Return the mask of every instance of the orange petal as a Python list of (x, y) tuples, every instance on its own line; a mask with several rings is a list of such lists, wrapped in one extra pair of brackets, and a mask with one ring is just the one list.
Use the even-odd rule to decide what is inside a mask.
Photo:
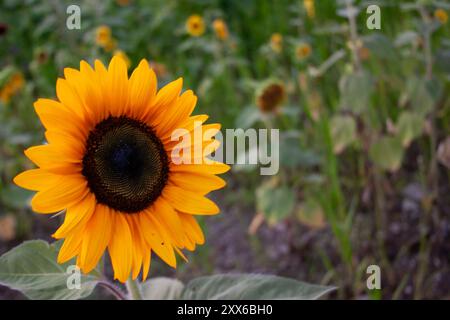
[(112, 59), (109, 65), (108, 70), (108, 74), (107, 87), (109, 95), (109, 105), (111, 109), (111, 114), (114, 116), (120, 116), (124, 114), (127, 109), (128, 97), (128, 84), (127, 67), (125, 61), (117, 55), (112, 58)]
[(135, 118), (140, 119), (155, 98), (156, 94), (157, 86), (157, 81), (155, 73), (150, 68), (147, 61), (144, 58), (133, 72), (130, 78), (130, 83), (129, 88), (130, 92), (129, 97), (129, 102), (130, 112)]
[(108, 207), (98, 204), (93, 215), (86, 226), (84, 238), (82, 243), (79, 262), (80, 266), (84, 273), (88, 273), (95, 268), (99, 260), (103, 254), (109, 242), (113, 228), (113, 216)]
[(53, 235), (54, 238), (59, 239), (66, 237), (70, 233), (74, 230), (79, 228), (85, 225), (90, 219), (95, 210), (96, 204), (95, 196), (91, 193), (88, 193), (85, 198), (80, 201), (66, 210), (64, 223), (58, 229)]
[(223, 163), (219, 162), (212, 161), (211, 163), (205, 164), (183, 164), (179, 165), (171, 164), (170, 167), (170, 171), (173, 172), (183, 172), (202, 173), (217, 174), (221, 174), (227, 172), (230, 168), (229, 166)]
[(42, 169), (33, 169), (21, 173), (14, 178), (14, 183), (23, 188), (31, 190), (36, 191), (47, 189), (56, 184), (62, 177), (58, 175), (48, 172)]
[(204, 194), (219, 189), (223, 188), (226, 184), (224, 180), (214, 175), (201, 173), (185, 172), (171, 172), (169, 178), (172, 183), (181, 188)]
[(162, 228), (157, 220), (153, 217), (153, 213), (148, 209), (140, 214), (140, 224), (144, 231), (143, 235), (146, 241), (151, 247), (152, 251), (153, 251), (165, 262), (172, 267), (176, 267), (176, 259), (172, 245), (168, 241), (167, 237), (161, 232)]
[(58, 184), (44, 190), (38, 192), (32, 199), (31, 204), (33, 210), (40, 213), (54, 213), (65, 209), (73, 205), (83, 199), (89, 191), (87, 187), (87, 182), (83, 177), (75, 175), (76, 176), (68, 176), (59, 180)]
[(128, 279), (132, 265), (132, 237), (129, 224), (128, 224), (127, 220), (122, 213), (114, 212), (113, 215), (115, 220), (114, 223), (114, 229), (111, 235), (108, 247), (114, 271), (114, 278), (117, 279), (123, 283)]
[(212, 201), (202, 195), (189, 191), (183, 189), (176, 186), (171, 185), (167, 185), (163, 190), (162, 195), (174, 208), (182, 212), (187, 213), (199, 215), (211, 215), (219, 213), (220, 211), (216, 204)]

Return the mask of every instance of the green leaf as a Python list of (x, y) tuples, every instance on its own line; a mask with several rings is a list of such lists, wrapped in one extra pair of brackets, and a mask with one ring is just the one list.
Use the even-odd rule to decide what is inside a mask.
[(422, 134), (424, 121), (423, 117), (417, 114), (411, 112), (405, 111), (400, 116), (397, 122), (397, 131), (403, 146), (408, 147), (413, 140)]
[(368, 48), (373, 55), (381, 59), (392, 60), (398, 59), (398, 56), (394, 47), (390, 39), (386, 36), (380, 33), (374, 33), (363, 37), (364, 45)]
[(334, 152), (337, 154), (341, 153), (347, 146), (353, 143), (356, 139), (356, 123), (353, 117), (346, 115), (342, 116), (338, 115), (331, 118), (331, 131), (333, 139), (334, 145)]
[(319, 165), (321, 161), (320, 156), (312, 150), (310, 150), (305, 147), (301, 146), (300, 141), (300, 133), (294, 130), (288, 130), (290, 131), (285, 131), (280, 134), (279, 149), (279, 156), (281, 165), (289, 168), (297, 168), (295, 167), (310, 168)]
[(349, 74), (345, 74), (339, 81), (340, 94), (340, 108), (343, 110), (348, 110), (353, 112), (357, 114), (360, 114), (368, 110), (368, 106), (373, 87), (372, 85), (373, 83), (371, 75), (364, 71)]
[(325, 214), (320, 204), (313, 197), (307, 197), (302, 204), (300, 204), (296, 212), (296, 216), (301, 223), (311, 228), (315, 228), (319, 229), (323, 228), (326, 224), (325, 218)]
[(195, 300), (201, 299), (214, 300), (253, 300), (276, 299), (307, 300), (312, 300), (317, 299), (335, 289), (336, 288), (310, 284), (291, 279), (270, 275), (244, 274), (238, 274), (232, 275), (225, 274), (221, 275), (216, 275), (197, 278), (187, 284), (182, 294), (181, 298)]
[(26, 296), (31, 299), (79, 299), (84, 298), (90, 295), (95, 287), (99, 278), (91, 274), (85, 275), (80, 273), (80, 288), (69, 289), (70, 277), (74, 273), (68, 272), (67, 268), (75, 263), (72, 260), (63, 264), (57, 264), (58, 244), (54, 243), (50, 245), (46, 242), (41, 240), (27, 241), (11, 250), (0, 257), (0, 284), (22, 292)]
[(164, 277), (157, 277), (149, 280), (141, 284), (141, 289), (144, 300), (172, 300), (179, 299), (184, 287), (183, 283), (178, 280)]
[(403, 157), (403, 147), (400, 139), (396, 137), (382, 137), (381, 139), (374, 143), (371, 147), (369, 151), (369, 155), (372, 161), (379, 167), (384, 170), (396, 171), (400, 167)]
[(434, 98), (432, 93), (427, 85), (427, 80), (417, 77), (413, 77), (407, 80), (406, 89), (400, 98), (400, 106), (404, 106), (405, 104), (409, 103), (414, 111), (418, 112), (421, 115), (426, 115), (432, 110), (434, 102)]
[(292, 213), (295, 203), (295, 194), (293, 190), (286, 186), (279, 186), (272, 180), (269, 181), (261, 185), (256, 191), (256, 203), (258, 212), (263, 213), (269, 223), (272, 224), (284, 219)]

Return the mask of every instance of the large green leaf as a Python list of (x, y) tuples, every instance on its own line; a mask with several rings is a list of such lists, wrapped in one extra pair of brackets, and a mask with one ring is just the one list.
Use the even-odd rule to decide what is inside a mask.
[(420, 135), (422, 134), (424, 120), (423, 116), (411, 112), (405, 111), (400, 116), (397, 122), (397, 131), (402, 143), (402, 145), (406, 147), (409, 146), (412, 141)]
[(258, 211), (263, 213), (268, 222), (272, 224), (284, 219), (292, 213), (295, 203), (295, 194), (293, 190), (286, 186), (278, 186), (275, 180), (271, 180), (261, 185), (256, 191), (256, 202)]
[(68, 272), (68, 267), (74, 264), (73, 260), (63, 264), (57, 264), (57, 257), (58, 251), (57, 244), (50, 245), (46, 242), (41, 240), (27, 241), (11, 250), (0, 257), (0, 284), (22, 292), (27, 297), (33, 299), (80, 299), (90, 295), (97, 283), (98, 277), (91, 275), (80, 275), (80, 288), (69, 289), (67, 284), (72, 273)]
[(154, 278), (142, 283), (141, 288), (142, 294), (144, 299), (149, 300), (170, 300), (179, 299), (184, 287), (183, 283), (178, 280), (164, 277), (157, 277), (159, 278)]
[(395, 137), (382, 137), (381, 139), (374, 143), (371, 147), (369, 151), (370, 158), (376, 165), (382, 169), (386, 170), (395, 171), (400, 167), (403, 157), (403, 147), (401, 142), (399, 138)]
[(331, 129), (334, 145), (334, 152), (337, 154), (341, 153), (347, 146), (355, 142), (356, 138), (356, 133), (357, 129), (356, 127), (356, 123), (353, 117), (348, 115), (335, 115), (331, 120)]
[(400, 106), (404, 106), (404, 105), (409, 103), (414, 111), (421, 115), (425, 115), (429, 113), (432, 109), (435, 102), (435, 98), (433, 95), (433, 91), (429, 84), (425, 79), (417, 77), (412, 77), (408, 79), (405, 90), (400, 98)]
[(340, 94), (340, 109), (345, 110), (351, 111), (357, 114), (360, 114), (368, 110), (370, 97), (372, 93), (373, 85), (373, 81), (369, 73), (365, 71), (361, 71), (343, 75), (339, 82)]
[(236, 274), (234, 275), (229, 274), (225, 275), (216, 275), (197, 278), (188, 283), (183, 291), (181, 298), (194, 300), (198, 299), (219, 300), (230, 300), (234, 299), (241, 300), (246, 300), (283, 299), (308, 300), (317, 299), (335, 289), (332, 287), (314, 285), (287, 278), (271, 275), (243, 274)]

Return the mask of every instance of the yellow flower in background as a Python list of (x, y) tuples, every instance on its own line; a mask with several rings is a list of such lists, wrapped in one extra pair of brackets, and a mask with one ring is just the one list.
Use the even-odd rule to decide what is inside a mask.
[(22, 73), (20, 72), (16, 72), (18, 73), (13, 74), (8, 81), (0, 90), (0, 100), (4, 103), (8, 103), (11, 99), (17, 92), (21, 90), (25, 83), (25, 80)]
[(99, 46), (104, 47), (110, 43), (112, 39), (112, 35), (110, 27), (109, 27), (105, 25), (101, 25), (103, 26), (99, 26), (96, 30), (96, 44)]
[[(204, 125), (208, 115), (191, 115), (198, 99), (191, 90), (182, 91), (182, 77), (157, 90), (157, 78), (146, 61), (142, 60), (129, 79), (125, 60), (115, 55), (107, 68), (97, 59), (94, 68), (84, 61), (80, 61), (80, 69), (64, 68), (65, 79), (58, 79), (56, 86), (58, 100), (38, 99), (33, 105), (46, 130), (47, 143), (27, 149), (24, 153), (38, 168), (23, 172), (13, 179), (17, 185), (37, 192), (30, 203), (35, 212), (49, 214), (65, 210), (64, 222), (52, 237), (64, 240), (57, 261), (63, 263), (75, 257), (77, 266), (86, 274), (94, 269), (107, 249), (110, 255), (115, 278), (124, 283), (131, 276), (135, 280), (141, 271), (144, 279), (148, 276), (152, 251), (171, 267), (176, 267), (176, 253), (185, 259), (181, 249), (194, 250), (197, 245), (204, 243), (204, 235), (194, 215), (213, 215), (219, 213), (217, 205), (206, 197), (209, 192), (224, 187), (226, 183), (216, 175), (228, 171), (229, 167), (221, 162), (203, 161), (221, 145), (213, 136), (221, 129), (219, 124)], [(176, 128), (185, 131), (182, 155), (176, 151), (180, 143), (172, 141), (171, 135)], [(192, 131), (200, 129), (204, 132), (197, 141)], [(193, 152), (198, 146), (203, 146), (203, 152)]]
[(448, 21), (448, 15), (446, 11), (442, 9), (436, 9), (434, 13), (434, 17), (442, 24), (446, 24)]
[(202, 35), (205, 31), (205, 24), (203, 18), (199, 15), (191, 15), (188, 19), (186, 23), (186, 29), (188, 33), (192, 36), (197, 37)]
[(283, 41), (283, 36), (279, 33), (273, 33), (270, 40), (270, 45), (273, 51), (279, 53), (282, 51)]
[(276, 111), (281, 104), (284, 100), (286, 96), (286, 92), (285, 88), (283, 84), (277, 81), (270, 81), (270, 82), (263, 84), (257, 93), (256, 101), (257, 105), (261, 111), (265, 113), (272, 112)]
[(224, 20), (220, 19), (215, 19), (213, 22), (213, 28), (218, 39), (219, 38), (221, 40), (226, 40), (229, 36), (228, 28)]
[(103, 48), (106, 52), (110, 52), (116, 49), (117, 47), (117, 41), (113, 38), (111, 38), (110, 41), (107, 42)]
[(305, 0), (303, 1), (304, 7), (309, 18), (314, 18), (315, 16), (315, 7), (314, 0)]
[(312, 49), (310, 45), (307, 43), (303, 43), (299, 45), (298, 45), (295, 50), (296, 57), (301, 60), (308, 58), (311, 54), (312, 53)]
[(114, 52), (114, 56), (118, 56), (124, 60), (127, 66), (127, 69), (129, 69), (131, 65), (131, 62), (129, 58), (124, 51), (120, 50), (115, 50)]

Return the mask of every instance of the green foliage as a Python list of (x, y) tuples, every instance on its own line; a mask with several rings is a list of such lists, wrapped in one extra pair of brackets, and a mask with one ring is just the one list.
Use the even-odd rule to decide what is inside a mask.
[(403, 151), (402, 140), (397, 137), (390, 137), (386, 136), (381, 138), (371, 146), (369, 153), (371, 159), (380, 169), (394, 171), (398, 170), (401, 164), (403, 157)]
[(148, 280), (141, 284), (142, 297), (146, 300), (171, 300), (178, 299), (181, 297), (184, 287), (183, 283), (178, 280), (164, 277), (158, 277)]
[(69, 289), (67, 284), (71, 273), (67, 273), (67, 267), (74, 265), (74, 261), (69, 261), (63, 264), (57, 264), (58, 244), (49, 244), (40, 240), (25, 242), (0, 257), (0, 284), (7, 286), (13, 289), (21, 291), (24, 295), (31, 299), (80, 299), (89, 296), (100, 279), (100, 274), (95, 274), (81, 275), (80, 284), (80, 289)]
[(202, 277), (195, 279), (188, 283), (182, 293), (181, 298), (185, 299), (234, 300), (232, 299), (241, 300), (289, 299), (304, 300), (312, 300), (317, 299), (336, 288), (330, 287), (313, 285), (298, 281), (281, 277), (268, 275), (254, 275), (243, 274), (239, 275), (218, 275)]
[(341, 96), (340, 107), (342, 110), (346, 110), (354, 112), (356, 114), (360, 114), (367, 111), (370, 97), (372, 92), (372, 87), (373, 83), (371, 77), (369, 73), (364, 71), (356, 72), (344, 75), (340, 80), (339, 84)]
[(293, 190), (288, 187), (283, 185), (279, 186), (275, 180), (272, 180), (260, 186), (256, 191), (256, 203), (258, 212), (263, 213), (269, 223), (275, 223), (287, 217), (291, 214), (295, 204), (295, 194)]
[(397, 127), (398, 135), (404, 147), (408, 147), (412, 141), (422, 134), (424, 122), (424, 118), (419, 115), (420, 114), (415, 114), (411, 112), (406, 111), (401, 113), (397, 122)]

